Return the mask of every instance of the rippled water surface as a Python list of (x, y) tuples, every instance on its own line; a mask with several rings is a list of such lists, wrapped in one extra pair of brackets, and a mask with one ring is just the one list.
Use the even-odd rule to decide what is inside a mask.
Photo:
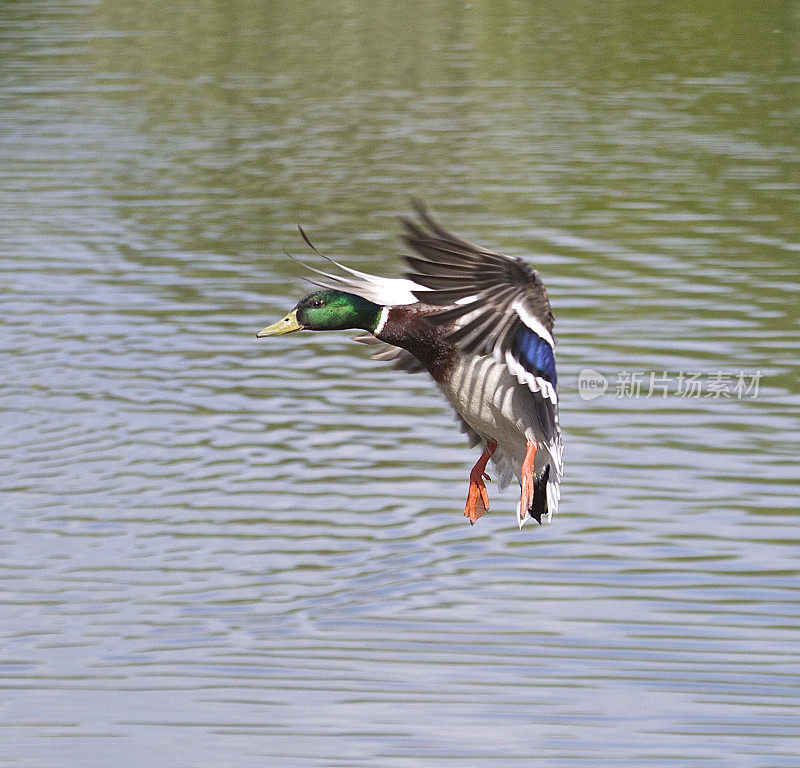
[[(472, 3), (56, 3), (5, 3), (0, 22), (0, 249), (0, 618), (0, 764), (19, 766), (350, 766), (800, 766), (800, 410), (800, 6), (796, 3)], [(308, 255), (295, 227), (301, 222), (321, 249), (363, 270), (399, 274), (396, 214), (406, 212), (416, 194), (454, 231), (537, 265), (548, 286), (556, 317), (566, 468), (561, 509), (551, 526), (516, 528), (514, 488), (500, 495), (491, 484), (492, 511), (471, 529), (462, 516), (469, 468), (476, 459), (430, 380), (393, 371), (343, 334), (310, 334), (256, 341), (254, 332), (281, 316), (306, 290), (290, 255)], [(593, 400), (578, 385), (584, 368), (608, 388)], [(734, 391), (739, 375), (758, 376), (758, 391)], [(679, 395), (693, 373), (703, 396)]]

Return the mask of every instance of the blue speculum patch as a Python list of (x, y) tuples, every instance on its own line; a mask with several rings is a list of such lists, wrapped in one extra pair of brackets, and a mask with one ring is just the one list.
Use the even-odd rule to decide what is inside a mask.
[(557, 377), (553, 350), (547, 342), (525, 325), (521, 325), (516, 332), (512, 346), (512, 352), (527, 371), (548, 381), (555, 387), (557, 383)]

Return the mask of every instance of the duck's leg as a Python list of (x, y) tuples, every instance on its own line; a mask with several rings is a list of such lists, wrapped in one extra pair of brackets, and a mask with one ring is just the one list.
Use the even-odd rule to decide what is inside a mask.
[(487, 444), (487, 448), (476, 463), (470, 473), (469, 491), (464, 514), (469, 518), (471, 525), (489, 509), (488, 493), (483, 478), (490, 479), (485, 473), (486, 465), (497, 447), (496, 442), (489, 440)]
[(534, 464), (537, 448), (535, 442), (527, 441), (526, 453), (521, 468), (521, 497), (519, 514), (520, 518), (520, 526), (533, 503), (535, 484)]

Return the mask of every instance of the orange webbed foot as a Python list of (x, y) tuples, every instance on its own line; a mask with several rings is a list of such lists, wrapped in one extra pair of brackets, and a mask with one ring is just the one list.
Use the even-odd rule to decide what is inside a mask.
[(469, 518), (471, 525), (475, 523), (489, 508), (489, 501), (484, 479), (490, 480), (489, 476), (485, 471), (486, 465), (497, 447), (495, 441), (489, 441), (487, 449), (482, 454), (471, 471), (467, 501), (465, 507), (464, 515)]
[(521, 468), (521, 495), (519, 516), (520, 514), (520, 525), (527, 514), (533, 503), (535, 484), (534, 464), (537, 448), (535, 443), (528, 441), (525, 456)]
[(475, 469), (470, 474), (470, 479), (467, 502), (466, 502), (464, 515), (469, 518), (471, 524), (474, 524), (489, 508), (489, 500), (484, 478), (489, 479), (484, 473), (475, 474)]
[(528, 440), (528, 445), (525, 451), (525, 457), (522, 461), (522, 467), (520, 471), (520, 486), (522, 486), (519, 503), (519, 524), (521, 528), (529, 509), (533, 506), (534, 483), (536, 482), (536, 475), (533, 469), (533, 463), (536, 458), (536, 444)]

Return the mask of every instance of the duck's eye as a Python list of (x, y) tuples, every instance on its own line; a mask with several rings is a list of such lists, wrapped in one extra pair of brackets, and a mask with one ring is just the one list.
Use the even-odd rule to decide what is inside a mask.
[(312, 303), (312, 307), (315, 308), (320, 308), (322, 307), (324, 303), (321, 299), (317, 299)]

